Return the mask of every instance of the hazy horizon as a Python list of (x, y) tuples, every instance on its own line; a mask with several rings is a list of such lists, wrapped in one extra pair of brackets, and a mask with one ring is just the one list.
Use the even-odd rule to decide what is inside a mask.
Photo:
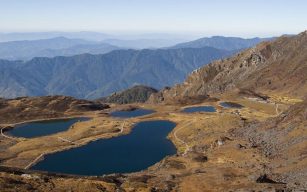
[[(50, 33), (50, 34), (54, 33), (54, 34), (58, 33), (60, 35), (53, 37), (61, 37), (61, 34), (78, 33), (95, 33), (108, 36), (110, 36), (105, 39), (119, 39), (126, 40), (157, 39), (161, 39), (161, 40), (165, 39), (191, 40), (195, 40), (199, 38), (203, 38), (207, 37), (210, 38), (215, 36), (230, 37), (236, 37), (248, 39), (253, 38), (266, 38), (277, 37), (283, 35), (294, 35), (299, 33), (303, 31), (300, 31), (296, 33), (278, 33), (270, 35), (254, 35), (246, 36), (233, 34), (227, 35), (229, 34), (216, 33), (212, 34), (204, 33), (170, 33), (164, 32), (166, 33), (144, 32), (121, 32), (87, 31), (21, 31), (1, 32), (0, 30), (0, 35), (13, 35), (34, 34), (32, 35), (39, 34), (46, 34)], [(64, 35), (63, 37), (69, 38)], [(45, 38), (48, 39), (50, 38)]]
[(209, 37), (217, 35), (222, 36), (234, 36), (246, 38), (279, 36), (283, 34), (296, 34), (307, 29), (307, 11), (307, 3), (302, 0), (294, 0), (290, 2), (283, 2), (275, 0), (270, 1), (260, 0), (256, 3), (240, 0), (231, 1), (221, 0), (217, 1), (195, 0), (186, 1), (182, 0), (170, 0), (166, 1), (158, 0), (132, 0), (128, 1), (120, 0), (111, 1), (101, 0), (93, 0), (89, 1), (79, 0), (68, 0), (64, 1), (58, 0), (49, 1), (31, 0), (25, 1), (9, 0), (0, 1), (0, 10), (4, 19), (0, 21), (1, 28), (0, 33), (52, 32), (54, 31), (67, 32), (91, 31), (114, 35), (160, 34), (168, 34), (172, 35), (193, 37), (193, 38), (205, 36)]

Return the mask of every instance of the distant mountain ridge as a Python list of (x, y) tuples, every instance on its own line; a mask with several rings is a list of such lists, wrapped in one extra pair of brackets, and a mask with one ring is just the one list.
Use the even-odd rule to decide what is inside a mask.
[(29, 60), (35, 57), (47, 57), (66, 56), (70, 56), (82, 54), (86, 53), (93, 54), (102, 54), (107, 53), (114, 50), (121, 49), (137, 49), (154, 48), (156, 49), (162, 47), (170, 46), (180, 42), (180, 40), (172, 39), (140, 39), (130, 40), (112, 39), (108, 39), (101, 41), (92, 41), (81, 39), (72, 39), (60, 36), (55, 38), (34, 40), (11, 41), (7, 42), (0, 42), (0, 59), (13, 60)]
[[(121, 48), (112, 45), (77, 39), (68, 39), (64, 37), (43, 40), (0, 43), (0, 59), (2, 50), (5, 56), (9, 56), (5, 52), (16, 47), (15, 43), (24, 44), (24, 49), (21, 45), (13, 54), (28, 54), (28, 58), (40, 56), (31, 60), (25, 62), (0, 60), (0, 96), (7, 97), (53, 95), (60, 94), (72, 96), (79, 98), (99, 98), (135, 85), (141, 84), (159, 89), (165, 86), (171, 86), (184, 80), (187, 74), (197, 68), (214, 60), (224, 58), (233, 54), (241, 48), (263, 40), (258, 38), (247, 40), (239, 38), (216, 37), (210, 38), (204, 38), (199, 41), (176, 45), (188, 48), (155, 49), (133, 50), (117, 50)], [(224, 50), (206, 46), (207, 44), (218, 47), (228, 47)], [(99, 55), (83, 54), (82, 53), (100, 54)], [(231, 41), (241, 41), (236, 43), (232, 44)], [(191, 47), (201, 47), (199, 48), (189, 48)]]
[(177, 39), (177, 40), (181, 39), (181, 43), (182, 42), (186, 41), (186, 39), (190, 39), (189, 35), (184, 35), (164, 33), (140, 33), (142, 34), (136, 33), (134, 34), (130, 33), (124, 34), (126, 33), (116, 34), (109, 34), (101, 32), (87, 31), (72, 32), (54, 31), (45, 32), (21, 32), (1, 33), (0, 31), (0, 42), (16, 41), (29, 40), (34, 40), (47, 39), (59, 37), (63, 37), (71, 39), (83, 39), (89, 41), (95, 41), (97, 42), (110, 39), (123, 40), (152, 39), (164, 39), (166, 40), (169, 39)]
[[(228, 37), (216, 36), (209, 38), (203, 38), (189, 42), (176, 44), (183, 41), (179, 39), (134, 39), (112, 39), (110, 38), (104, 39), (103, 34), (97, 33), (83, 33), (78, 33), (38, 33), (38, 37), (46, 37), (58, 34), (66, 35), (64, 36), (60, 36), (48, 39), (26, 40), (3, 42), (0, 41), (0, 59), (15, 60), (29, 60), (35, 57), (45, 57), (68, 56), (78, 55), (86, 53), (93, 54), (102, 54), (119, 49), (156, 49), (163, 48), (167, 49), (188, 48), (198, 48), (211, 47), (231, 51), (244, 49), (253, 46), (259, 42), (272, 39), (273, 38), (258, 38), (246, 39), (235, 37)], [(86, 40), (79, 38), (66, 38), (69, 37), (82, 37), (87, 34), (92, 34), (94, 40), (96, 35), (98, 39), (102, 39), (101, 41)], [(23, 34), (26, 39), (28, 34)], [(0, 34), (0, 37), (4, 34)]]
[(98, 54), (102, 54), (120, 48), (106, 43), (101, 43), (79, 39), (70, 39), (63, 37), (57, 37), (51, 39), (31, 40), (4, 42), (0, 43), (0, 59), (17, 60), (27, 60), (31, 59), (35, 57), (46, 57), (65, 56), (69, 56), (86, 53)]
[(165, 86), (171, 86), (184, 80), (187, 74), (196, 68), (201, 66), (214, 60), (230, 56), (233, 52), (208, 47), (197, 49), (189, 48), (183, 49), (131, 50), (116, 50), (106, 54), (98, 55), (85, 54), (68, 57), (57, 57), (53, 58), (39, 57), (26, 62), (0, 60), (0, 97), (5, 97), (9, 98), (23, 96), (63, 95), (72, 96), (79, 98), (99, 98), (130, 87), (134, 85), (142, 84), (159, 89)]
[(66, 32), (54, 31), (52, 32), (25, 32), (5, 33), (0, 33), (0, 42), (17, 41), (22, 41), (26, 40), (30, 41), (34, 40), (49, 39), (60, 37), (64, 37), (70, 39), (83, 39), (89, 41), (102, 41), (102, 40), (111, 38), (114, 37), (108, 34), (97, 32), (84, 31), (76, 32)]
[(256, 38), (247, 39), (236, 37), (212, 36), (214, 37), (208, 37), (202, 38), (192, 41), (178, 44), (170, 48), (199, 48), (208, 46), (209, 47), (213, 47), (218, 49), (231, 50), (238, 50), (248, 48), (254, 46), (259, 43), (263, 41), (267, 41), (275, 38), (260, 38), (256, 37)]
[(31, 57), (47, 57), (66, 56), (70, 56), (88, 53), (89, 54), (104, 54), (110, 52), (114, 50), (123, 49), (109, 44), (103, 43), (96, 43), (94, 44), (78, 44), (71, 47), (66, 48), (62, 49), (46, 49), (36, 53), (36, 55)]
[(126, 48), (141, 49), (156, 48), (160, 48), (172, 46), (178, 44), (178, 43), (183, 41), (184, 40), (176, 39), (139, 39), (131, 40), (113, 39), (107, 39), (102, 41), (104, 43), (105, 43), (119, 47)]
[[(4, 42), (0, 43), (0, 59), (15, 60), (29, 60), (35, 57), (45, 57), (68, 56), (78, 55), (86, 53), (93, 54), (102, 54), (119, 49), (145, 49), (149, 48), (154, 49), (163, 48), (167, 49), (188, 48), (198, 48), (211, 47), (231, 51), (244, 49), (253, 46), (258, 43), (265, 40), (269, 40), (272, 38), (258, 38), (246, 39), (235, 37), (228, 37), (216, 36), (209, 38), (203, 38), (189, 42), (177, 44), (181, 40), (177, 39), (136, 39), (132, 40), (114, 39), (105, 39), (101, 41), (92, 41), (81, 39), (72, 39), (62, 36), (54, 37), (56, 38), (33, 40), (28, 40)], [(78, 33), (73, 36), (83, 36)], [(174, 45), (173, 47), (167, 48), (167, 47)]]

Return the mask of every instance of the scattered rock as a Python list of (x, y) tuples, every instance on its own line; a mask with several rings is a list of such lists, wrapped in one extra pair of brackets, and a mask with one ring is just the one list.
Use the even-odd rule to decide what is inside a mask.
[(129, 180), (131, 182), (138, 182), (147, 183), (149, 179), (153, 178), (155, 176), (147, 175), (140, 175), (142, 176), (138, 176), (130, 177)]
[(239, 149), (246, 149), (246, 147), (240, 144), (236, 144), (236, 148)]
[(22, 177), (26, 179), (39, 179), (39, 177), (35, 175), (25, 174), (21, 174), (21, 178)]
[(195, 173), (205, 173), (207, 172), (203, 169), (198, 169), (193, 172)]
[(197, 162), (207, 162), (208, 161), (208, 157), (204, 155), (199, 155), (193, 158), (193, 160)]
[(125, 176), (121, 174), (113, 174), (111, 175), (104, 175), (102, 178), (102, 180), (108, 183), (113, 183), (117, 186), (120, 186), (123, 182), (123, 178), (125, 178)]
[(169, 160), (164, 164), (166, 164), (165, 167), (168, 168), (181, 169), (185, 169), (186, 167), (183, 162), (182, 162), (175, 160)]
[(262, 175), (258, 178), (257, 178), (256, 182), (259, 183), (271, 183), (280, 184), (284, 184), (286, 183), (278, 182), (277, 182), (271, 179), (265, 174), (263, 175)]
[(220, 146), (224, 145), (224, 141), (220, 140), (217, 140), (218, 147), (219, 146)]

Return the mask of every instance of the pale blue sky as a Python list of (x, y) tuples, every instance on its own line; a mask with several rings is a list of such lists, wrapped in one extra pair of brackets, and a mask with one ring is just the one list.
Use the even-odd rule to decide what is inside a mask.
[(278, 35), (288, 33), (297, 33), (307, 29), (307, 0), (0, 0), (0, 32), (60, 31), (94, 31), (111, 33), (116, 32), (122, 32), (141, 33), (145, 32), (160, 33), (180, 33), (213, 35), (231, 35), (248, 37), (253, 36), (267, 36)]

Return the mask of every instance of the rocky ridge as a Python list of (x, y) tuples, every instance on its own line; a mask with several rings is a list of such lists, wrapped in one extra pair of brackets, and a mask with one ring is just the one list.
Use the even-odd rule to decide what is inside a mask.
[(248, 49), (232, 57), (215, 61), (194, 71), (189, 75), (184, 83), (176, 85), (170, 89), (164, 89), (157, 94), (155, 94), (148, 100), (151, 102), (171, 102), (185, 97), (209, 95), (220, 94), (230, 91), (251, 90), (255, 92), (265, 93), (277, 93), (290, 95), (295, 97), (302, 98), (306, 92), (307, 86), (307, 37), (307, 31), (298, 35), (290, 37), (286, 36), (281, 37), (272, 42), (263, 42), (253, 48)]

